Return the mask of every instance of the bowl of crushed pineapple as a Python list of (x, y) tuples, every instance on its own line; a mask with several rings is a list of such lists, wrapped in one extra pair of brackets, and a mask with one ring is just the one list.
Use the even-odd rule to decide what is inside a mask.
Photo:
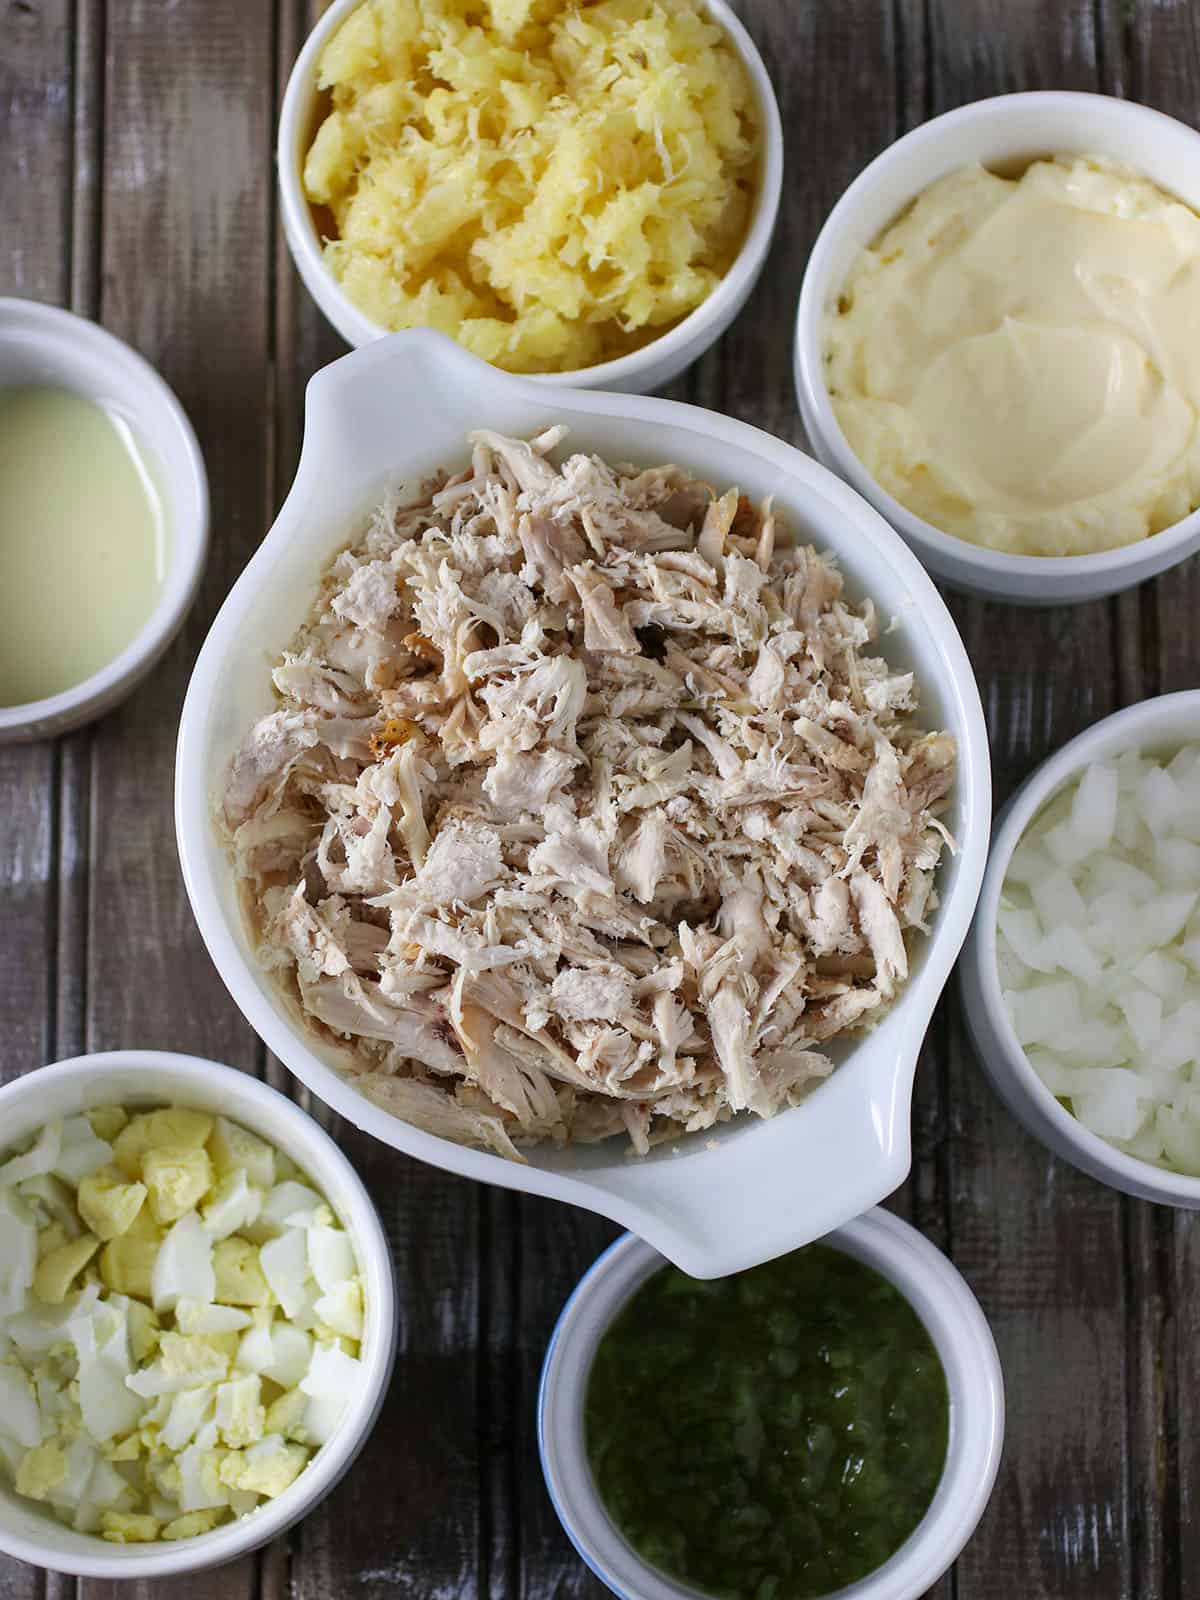
[(278, 171), (284, 229), (296, 268), (317, 305), (352, 347), (410, 327), (434, 327), (488, 362), (552, 385), (648, 393), (675, 378), (721, 336), (746, 303), (766, 259), (780, 199), (784, 146), (778, 106), (761, 54), (725, 0), (422, 0), (335, 0), (308, 38), (290, 76), (279, 120)]
[(391, 1372), (395, 1339), (394, 1286), (386, 1235), (365, 1187), (332, 1139), (292, 1101), (249, 1075), (210, 1061), (159, 1052), (125, 1051), (79, 1057), (32, 1072), (0, 1088), (0, 1551), (41, 1567), (101, 1579), (155, 1579), (225, 1564), (278, 1536), (325, 1497), (355, 1460), (378, 1415)]

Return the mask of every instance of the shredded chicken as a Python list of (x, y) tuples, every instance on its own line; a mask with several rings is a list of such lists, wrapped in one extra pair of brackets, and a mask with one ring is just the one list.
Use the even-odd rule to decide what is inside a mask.
[(253, 727), (227, 773), (222, 815), (265, 960), (289, 986), (309, 1025), (340, 1043), (354, 1081), (375, 1101), (425, 1129), (521, 1159), (521, 1145), (626, 1136), (636, 1149), (749, 1111), (765, 1117), (796, 1103), (832, 1070), (827, 1041), (877, 1020), (908, 978), (908, 941), (937, 906), (934, 872), (949, 835), (938, 820), (955, 777), (954, 739), (916, 726), (917, 685), (866, 649), (877, 632), (872, 602), (851, 605), (832, 559), (790, 543), (779, 515), (666, 466), (640, 471), (579, 454), (553, 464), (563, 428), (523, 441), (475, 433), (469, 469), (426, 486), (418, 505), (381, 507), (359, 540), (331, 563), (315, 613), (274, 668), (279, 707)]

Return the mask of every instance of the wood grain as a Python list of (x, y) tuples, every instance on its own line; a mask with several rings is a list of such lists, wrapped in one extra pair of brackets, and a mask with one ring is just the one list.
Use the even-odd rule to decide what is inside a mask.
[[(1134, 1542), (1161, 1551), (1162, 1592), (1173, 1599), (1191, 1594), (1200, 1553), (1200, 1533), (1190, 1509), (1200, 1488), (1200, 1412), (1191, 1373), (1191, 1354), (1200, 1335), (1200, 1231), (1191, 1213), (1158, 1210), (1148, 1219), (1140, 1217), (1129, 1248), (1136, 1259), (1154, 1258), (1153, 1292), (1139, 1297), (1138, 1313), (1154, 1334), (1150, 1350), (1131, 1372), (1143, 1425), (1140, 1454), (1134, 1465), (1141, 1503)], [(1128, 93), (1192, 125), (1197, 122), (1200, 75), (1200, 17), (1195, 6), (1164, 6), (1138, 0), (1130, 6), (1126, 27)], [(1193, 558), (1143, 590), (1141, 625), (1131, 640), (1126, 675), (1146, 694), (1192, 689), (1200, 685), (1200, 627), (1195, 609), (1200, 602), (1200, 562)]]
[[(1130, 1454), (1140, 1429), (1130, 1413), (1129, 1354), (1135, 1333), (1127, 1307), (1146, 1285), (1148, 1265), (1126, 1254), (1126, 1206), (1117, 1195), (1055, 1160), (1021, 1132), (985, 1087), (956, 1019), (951, 995), (949, 1241), (956, 1261), (980, 1296), (999, 1344), (1008, 1393), (1007, 1449), (997, 1489), (979, 1532), (957, 1564), (957, 1589), (962, 1597), (1006, 1594), (1099, 1600), (1132, 1594), (1135, 1581), (1154, 1593), (1154, 1572), (1133, 1568)], [(1118, 616), (1114, 606), (1103, 604), (1019, 615), (985, 603), (954, 600), (953, 607), (982, 687), (991, 736), (997, 805), (1042, 757), (1117, 703)], [(929, 110), (936, 112), (982, 95), (1045, 86), (1097, 89), (1120, 46), (1115, 20), (1092, 3), (996, 5), (984, 0), (934, 1), (927, 31)]]
[[(33, 9), (0, 9), (0, 108), (5, 144), (17, 157), (0, 161), (0, 215), (22, 218), (22, 228), (0, 248), (0, 293), (64, 305), (70, 298), (72, 119), (72, 40), (68, 0)], [(53, 1011), (57, 915), (56, 795), (60, 761), (52, 745), (0, 747), (0, 796), (4, 797), (5, 826), (0, 830), (0, 922), (5, 936), (0, 974), (0, 1082), (45, 1061), (54, 1048)]]
[[(306, 378), (344, 348), (300, 288), (278, 230), (270, 143), (282, 84), (320, 0), (0, 0), (0, 202), (13, 225), (0, 234), (0, 291), (76, 306), (142, 349), (175, 386), (197, 425), (213, 482), (213, 553), (201, 598), (180, 642), (151, 682), (111, 719), (60, 744), (0, 750), (0, 1079), (79, 1049), (132, 1044), (194, 1050), (291, 1083), (250, 1034), (211, 969), (190, 919), (176, 865), (170, 802), (175, 725), (190, 663), (214, 611), (286, 493), (299, 451)], [(1181, 1600), (1194, 1590), (1200, 1539), (1189, 1510), (1200, 1487), (1200, 1412), (1189, 1380), (1200, 1323), (1200, 1224), (1123, 1200), (1060, 1164), (1022, 1134), (983, 1085), (950, 994), (934, 1022), (916, 1081), (913, 1178), (892, 1202), (956, 1258), (993, 1320), (1009, 1385), (1008, 1449), (992, 1508), (938, 1600)], [(187, 1600), (321, 1600), (350, 1591), (445, 1600), (596, 1600), (604, 1592), (572, 1553), (546, 1497), (536, 1456), (533, 1403), (545, 1340), (570, 1287), (616, 1230), (584, 1212), (466, 1184), (370, 1143), (315, 1107), (363, 1172), (386, 1221), (397, 1267), (402, 1323), (396, 1375), (380, 1423), (352, 1476), (287, 1540), (227, 1571), (168, 1586)], [(1194, 122), (1200, 102), (1200, 6), (1135, 0), (734, 0), (770, 66), (784, 116), (787, 167), (778, 235), (758, 289), (728, 336), (670, 391), (802, 443), (790, 372), (793, 313), (807, 251), (840, 191), (881, 147), (928, 115), (985, 94), (1050, 85), (1130, 94)], [(1198, 682), (1200, 562), (1116, 602), (1039, 614), (953, 600), (988, 712), (999, 802), (1047, 752), (1121, 702)], [(110, 1587), (42, 1575), (0, 1557), (0, 1600), (54, 1600)], [(138, 1585), (145, 1600), (164, 1600), (168, 1585)]]
[[(270, 308), (271, 208), (262, 178), (270, 158), (272, 107), (260, 88), (270, 71), (274, 18), (269, 0), (217, 4), (172, 9), (166, 50), (163, 8), (150, 2), (93, 10), (93, 50), (104, 49), (103, 141), (97, 149), (101, 235), (96, 257), (100, 319), (152, 361), (175, 388), (195, 424), (210, 472), (214, 537), (202, 594), (180, 640), (145, 685), (92, 735), (89, 781), (70, 839), (87, 864), (86, 890), (76, 897), (87, 944), (63, 944), (83, 965), (62, 978), (82, 988), (85, 1041), (92, 1048), (127, 1046), (185, 1050), (253, 1069), (262, 1052), (211, 970), (188, 910), (175, 852), (171, 803), (175, 730), (192, 659), (216, 606), (260, 537), (269, 500), (266, 374)], [(213, 1578), (202, 1576), (119, 1586), (84, 1580), (79, 1589), (92, 1600), (135, 1589), (146, 1600), (212, 1594)], [(225, 1570), (218, 1581), (232, 1600), (256, 1593), (258, 1562), (250, 1557)]]
[[(57, 304), (69, 304), (72, 292), (73, 112), (73, 61), (72, 9), (67, 0), (37, 6), (10, 6), (0, 11), (0, 121), (6, 158), (0, 162), (0, 215), (21, 218), (23, 227), (9, 232), (0, 248), (0, 293)], [(0, 748), (0, 795), (4, 818), (0, 841), (0, 1083), (36, 1067), (60, 1052), (56, 1008), (59, 955), (59, 787), (64, 758), (55, 746), (44, 744)], [(0, 1557), (0, 1600), (66, 1600), (74, 1593), (74, 1581)]]

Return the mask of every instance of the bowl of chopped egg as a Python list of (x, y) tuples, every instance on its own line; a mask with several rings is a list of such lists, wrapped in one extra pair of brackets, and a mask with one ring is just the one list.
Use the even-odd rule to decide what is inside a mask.
[(382, 1226), (361, 1181), (328, 1135), (294, 1103), (251, 1076), (209, 1061), (159, 1052), (123, 1051), (75, 1058), (29, 1073), (0, 1090), (0, 1550), (41, 1567), (101, 1579), (158, 1578), (223, 1564), (278, 1536), (322, 1499), (350, 1466), (374, 1424), (393, 1366), (395, 1313), (392, 1267)]
[(670, 400), (546, 388), (481, 362), (440, 334), (414, 330), (356, 350), (311, 380), (299, 475), (274, 527), (233, 590), (202, 648), (184, 706), (176, 766), (176, 825), (185, 881), (201, 933), (234, 1000), (281, 1060), (338, 1113), (396, 1148), (459, 1173), (593, 1207), (635, 1230), (694, 1276), (731, 1272), (812, 1239), (891, 1192), (909, 1169), (911, 1082), (928, 1021), (970, 920), (986, 854), (990, 789), (985, 727), (971, 669), (946, 607), (913, 555), (864, 501), (807, 456), (745, 424)]
[(1102, 1181), (1140, 1198), (1200, 1209), (1200, 759), (1200, 691), (1153, 698), (1116, 713), (1084, 732), (1036, 770), (999, 819), (976, 919), (960, 967), (967, 1021), (982, 1065), (998, 1094), (1028, 1130), (1057, 1154)]
[(879, 508), (936, 576), (967, 591), (1029, 605), (1084, 601), (1120, 591), (1162, 572), (1200, 548), (1200, 387), (1189, 354), (1200, 305), (1200, 134), (1153, 109), (1100, 95), (1037, 91), (965, 105), (913, 130), (878, 157), (849, 188), (827, 220), (806, 267), (797, 320), (794, 370), (801, 413), (815, 452)]
[(765, 66), (745, 29), (724, 0), (493, 0), (471, 9), (454, 0), (335, 0), (306, 41), (290, 77), (279, 120), (278, 167), (283, 223), (295, 264), (313, 299), (345, 339), (355, 347), (397, 330), (427, 326), (449, 334), (482, 359), (553, 384), (647, 392), (677, 376), (720, 336), (746, 302), (765, 260), (779, 204), (784, 149), (779, 113)]

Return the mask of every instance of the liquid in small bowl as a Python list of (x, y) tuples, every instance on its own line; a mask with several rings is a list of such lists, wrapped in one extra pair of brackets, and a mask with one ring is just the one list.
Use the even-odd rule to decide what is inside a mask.
[(85, 681), (115, 660), (137, 636), (155, 609), (167, 571), (169, 528), (154, 465), (122, 415), (100, 403), (66, 388), (26, 384), (0, 389), (0, 708), (44, 701)]
[(901, 1291), (873, 1268), (829, 1246), (813, 1245), (748, 1271), (718, 1280), (695, 1281), (670, 1265), (654, 1273), (623, 1307), (598, 1344), (584, 1400), (586, 1446), (593, 1477), (611, 1519), (640, 1557), (677, 1582), (731, 1600), (816, 1600), (874, 1572), (902, 1546), (925, 1516), (942, 1477), (950, 1437), (947, 1378), (930, 1335)]

